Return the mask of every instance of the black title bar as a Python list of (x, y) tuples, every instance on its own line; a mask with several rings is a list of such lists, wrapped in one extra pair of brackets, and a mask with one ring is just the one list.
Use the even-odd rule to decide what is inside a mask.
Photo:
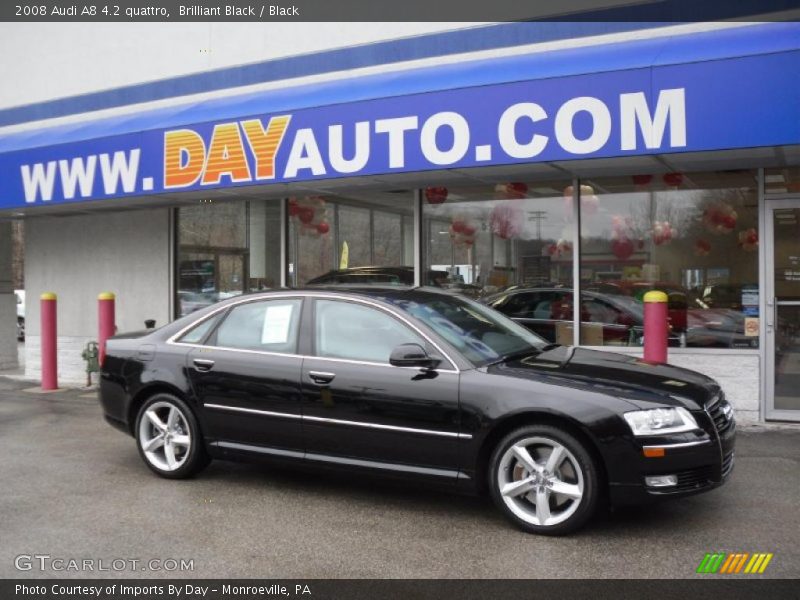
[(95, 2), (60, 0), (13, 0), (0, 3), (0, 22), (60, 22), (83, 21), (114, 22), (218, 22), (227, 21), (250, 22), (375, 22), (438, 21), (453, 22), (570, 21), (687, 22), (737, 20), (797, 20), (800, 15), (800, 0), (638, 0), (403, 0), (398, 2), (375, 0), (314, 0), (228, 1), (188, 0), (184, 2), (173, 0), (112, 0), (108, 2)]

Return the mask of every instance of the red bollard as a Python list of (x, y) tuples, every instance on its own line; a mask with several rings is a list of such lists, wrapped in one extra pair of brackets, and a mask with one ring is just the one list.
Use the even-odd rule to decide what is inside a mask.
[(644, 296), (644, 361), (655, 364), (667, 363), (668, 335), (668, 295), (663, 292), (654, 290), (647, 292)]
[(105, 292), (98, 295), (98, 329), (99, 365), (103, 365), (106, 352), (106, 341), (115, 334), (115, 295), (109, 292)]
[(55, 293), (47, 292), (40, 295), (41, 331), (41, 387), (43, 391), (50, 391), (58, 389), (57, 378), (57, 297)]

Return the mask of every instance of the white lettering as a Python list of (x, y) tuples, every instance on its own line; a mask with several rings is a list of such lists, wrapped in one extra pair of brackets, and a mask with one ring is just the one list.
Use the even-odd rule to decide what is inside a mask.
[(45, 166), (41, 163), (34, 164), (32, 169), (27, 165), (22, 165), (21, 168), (25, 198), (27, 203), (34, 203), (40, 194), (44, 202), (52, 200), (56, 169), (56, 161), (49, 161), (45, 171)]
[(516, 136), (516, 125), (519, 120), (524, 117), (535, 123), (547, 118), (547, 114), (541, 106), (535, 103), (518, 103), (508, 108), (501, 117), (498, 127), (499, 141), (504, 152), (514, 158), (522, 159), (535, 157), (544, 150), (548, 142), (548, 136), (534, 134), (528, 143), (520, 143)]
[[(470, 136), (469, 125), (463, 116), (454, 112), (439, 112), (427, 119), (422, 128), (420, 136), (420, 143), (423, 154), (428, 161), (437, 165), (450, 165), (463, 158), (469, 148)], [(436, 139), (437, 133), (441, 127), (449, 127), (453, 135), (453, 140), (451, 148), (447, 150), (443, 150), (438, 147)]]
[(376, 120), (375, 125), (375, 133), (387, 133), (389, 140), (389, 164), (390, 168), (401, 168), (405, 166), (404, 145), (404, 136), (406, 131), (418, 129), (418, 118), (415, 116)]
[(310, 169), (313, 175), (323, 175), (327, 173), (314, 135), (313, 130), (306, 128), (298, 130), (295, 136), (289, 157), (288, 157), (284, 174), (284, 178), (295, 178), (300, 169)]
[(370, 148), (370, 124), (367, 120), (355, 123), (355, 151), (352, 159), (344, 159), (343, 128), (341, 124), (329, 126), (329, 160), (333, 169), (341, 173), (354, 173), (364, 168), (369, 158)]
[(661, 90), (656, 104), (655, 115), (651, 115), (644, 92), (620, 94), (621, 143), (621, 150), (635, 150), (637, 145), (636, 124), (641, 130), (645, 147), (649, 149), (660, 149), (668, 117), (670, 122), (670, 147), (686, 147), (686, 139), (685, 88), (675, 88), (677, 89)]
[(137, 148), (130, 151), (130, 156), (124, 151), (118, 151), (114, 153), (113, 159), (109, 160), (109, 155), (104, 153), (99, 155), (104, 190), (106, 194), (116, 194), (118, 185), (121, 181), (123, 192), (129, 193), (135, 191), (140, 154), (140, 149)]
[(71, 199), (75, 198), (76, 184), (80, 187), (80, 195), (83, 197), (88, 197), (92, 194), (97, 156), (91, 155), (86, 158), (86, 163), (82, 157), (74, 158), (70, 161), (64, 160), (59, 160), (59, 170), (64, 199)]
[[(604, 103), (596, 98), (586, 96), (574, 98), (564, 103), (557, 113), (555, 121), (555, 135), (562, 148), (568, 152), (575, 154), (586, 154), (594, 152), (603, 147), (609, 139), (611, 131), (611, 117), (608, 109)], [(593, 122), (592, 133), (585, 139), (581, 140), (576, 137), (573, 130), (573, 121), (576, 114), (583, 111), (588, 112), (592, 117)]]

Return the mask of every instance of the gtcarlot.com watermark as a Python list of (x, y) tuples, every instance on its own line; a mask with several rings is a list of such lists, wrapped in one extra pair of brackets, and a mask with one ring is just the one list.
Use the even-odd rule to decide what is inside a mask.
[(194, 571), (194, 559), (174, 558), (152, 558), (148, 559), (132, 558), (85, 558), (52, 556), (48, 554), (20, 554), (15, 557), (14, 562), (15, 568), (20, 571), (65, 572), (140, 572), (144, 571), (163, 572), (189, 572)]

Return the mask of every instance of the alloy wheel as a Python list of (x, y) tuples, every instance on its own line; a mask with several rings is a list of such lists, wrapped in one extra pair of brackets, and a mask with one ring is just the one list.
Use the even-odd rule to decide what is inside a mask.
[(151, 465), (162, 471), (169, 472), (177, 470), (183, 466), (190, 454), (192, 440), (191, 431), (186, 417), (180, 408), (169, 402), (161, 401), (149, 405), (140, 420), (138, 433), (140, 445), (144, 455)]
[(554, 526), (565, 521), (577, 512), (584, 494), (584, 476), (579, 462), (569, 449), (557, 441), (543, 437), (527, 437), (514, 442), (502, 455), (497, 472), (497, 483), (501, 499), (512, 513), (525, 522), (540, 527)]

